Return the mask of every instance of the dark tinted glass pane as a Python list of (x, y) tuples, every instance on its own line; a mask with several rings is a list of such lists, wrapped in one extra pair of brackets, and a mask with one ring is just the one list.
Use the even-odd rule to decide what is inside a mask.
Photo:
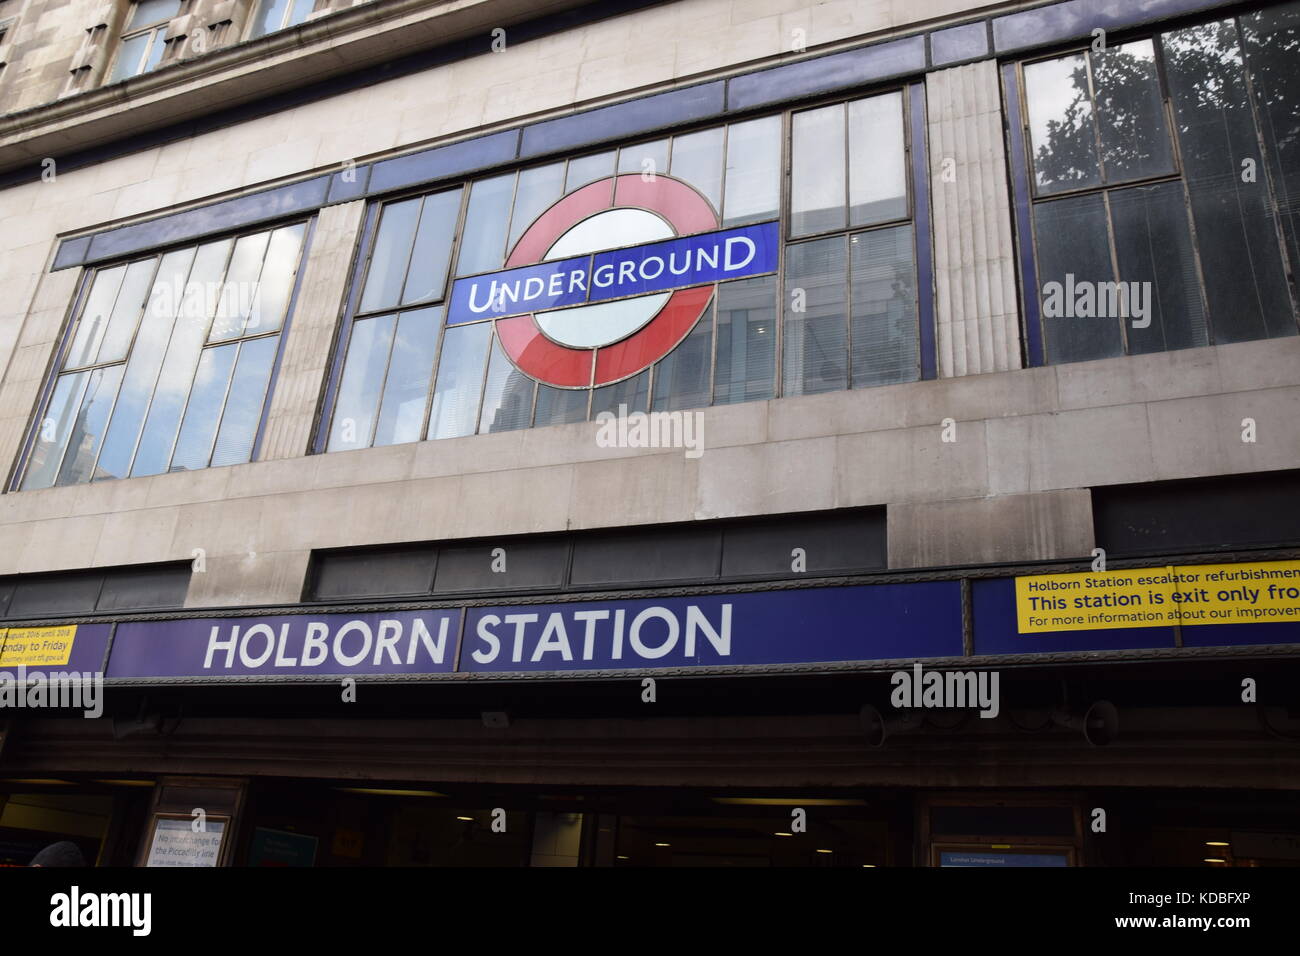
[(8, 614), (8, 609), (15, 587), (11, 581), (0, 581), (0, 618), (5, 618)]
[(1289, 545), (1300, 539), (1300, 509), (1294, 505), (1300, 498), (1300, 471), (1281, 472), (1098, 488), (1092, 490), (1093, 513), (1097, 545), (1116, 555), (1175, 553)]
[(885, 519), (883, 510), (835, 515), (801, 516), (730, 528), (724, 530), (722, 573), (724, 577), (763, 575), (778, 576), (793, 576), (794, 548), (803, 549), (807, 573), (848, 571), (881, 568), (887, 565), (885, 542)]
[[(1281, 6), (1241, 17), (1248, 68), (1259, 110), (1272, 186), (1289, 249), (1292, 271), (1300, 267), (1300, 106), (1300, 17), (1300, 2)], [(1288, 332), (1280, 323), (1272, 327), (1275, 332)]]
[(658, 411), (705, 407), (709, 404), (712, 337), (712, 309), (710, 305), (684, 340), (655, 367), (653, 410)]
[(1247, 99), (1241, 52), (1232, 20), (1180, 30), (1165, 37), (1166, 67), (1197, 232), (1214, 340), (1219, 343), (1296, 333), (1289, 292), (1286, 285), (1276, 228), (1262, 183), (1242, 182), (1241, 159), (1259, 156), (1256, 128)]
[[(434, 591), (438, 593), (478, 590), (557, 588), (562, 584), (566, 570), (568, 545), (559, 541), (493, 544), (461, 548), (443, 548), (439, 556)], [(504, 553), (496, 555), (492, 552), (499, 548)]]
[(587, 406), (589, 393), (588, 389), (563, 389), (539, 384), (538, 389), (534, 427), (585, 421), (587, 417)]
[(111, 572), (106, 575), (97, 605), (99, 611), (114, 611), (153, 608), (176, 608), (184, 605), (191, 572), (189, 564), (172, 568), (143, 569), (138, 571)]
[(592, 398), (591, 417), (593, 421), (600, 412), (607, 411), (617, 415), (620, 411), (620, 406), (625, 406), (626, 413), (648, 410), (649, 388), (649, 371), (644, 371), (630, 378), (614, 384), (594, 389)]
[(1067, 806), (978, 806), (972, 807), (942, 806), (931, 809), (931, 832), (935, 834), (973, 835), (1074, 836), (1074, 810)]
[(575, 540), (571, 581), (576, 588), (586, 585), (634, 585), (661, 581), (711, 579), (717, 576), (721, 538), (720, 531), (708, 529), (650, 531), (624, 537), (595, 537)]
[(769, 399), (774, 396), (775, 381), (776, 305), (776, 280), (774, 275), (720, 284), (717, 296), (717, 343), (713, 402), (720, 404)]
[(1148, 39), (1110, 48), (1092, 56), (1096, 101), (1097, 121), (1107, 182), (1115, 183), (1172, 172), (1172, 151), (1157, 76), (1153, 43)]
[(1038, 277), (1042, 293), (1042, 313), (1049, 361), (1055, 363), (1083, 361), (1123, 354), (1120, 319), (1112, 315), (1098, 316), (1096, 294), (1100, 283), (1112, 283), (1114, 278), (1110, 255), (1106, 213), (1102, 196), (1096, 194), (1062, 199), (1036, 205), (1034, 218), (1038, 252)]
[(8, 614), (9, 618), (31, 618), (67, 614), (88, 613), (93, 611), (102, 585), (103, 575), (99, 573), (73, 575), (41, 576), (31, 580), (17, 579)]
[(1032, 155), (1037, 191), (1042, 194), (1099, 184), (1101, 180), (1092, 105), (1089, 93), (1088, 65), (1083, 54), (1075, 54), (1055, 59), (1025, 65), (1023, 69)]
[(907, 226), (864, 233), (850, 237), (852, 325), (851, 330), (852, 384), (854, 388), (915, 380), (919, 378), (919, 350), (912, 226)]
[(847, 298), (846, 239), (842, 235), (830, 238), (788, 246), (786, 255), (785, 332), (783, 351), (784, 395), (812, 394), (843, 389), (847, 383)]
[(1111, 211), (1121, 283), (1117, 290), (1121, 297), (1127, 289), (1129, 318), (1127, 330), (1130, 354), (1207, 345), (1208, 338), (1181, 183), (1172, 182), (1154, 186), (1119, 190), (1110, 193)]
[(319, 600), (425, 594), (431, 590), (435, 560), (435, 550), (426, 547), (380, 552), (317, 555), (312, 597)]

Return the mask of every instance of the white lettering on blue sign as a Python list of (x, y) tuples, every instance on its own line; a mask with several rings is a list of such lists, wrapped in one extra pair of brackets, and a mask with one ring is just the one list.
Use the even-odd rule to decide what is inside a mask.
[(328, 661), (350, 668), (368, 664), (377, 667), (384, 665), (413, 665), (418, 660), (441, 666), (446, 660), (450, 618), (441, 617), (436, 635), (431, 633), (425, 621), (417, 617), (405, 623), (395, 619), (382, 619), (374, 629), (365, 620), (347, 620), (332, 631), (329, 624), (319, 621), (308, 621), (297, 658), (288, 654), (293, 626), (289, 621), (280, 624), (278, 635), (269, 624), (259, 623), (246, 627), (239, 623), (215, 624), (211, 627), (203, 663), (204, 670), (237, 668), (240, 672), (255, 671), (273, 660), (273, 667), (315, 668)]
[(543, 621), (539, 613), (485, 614), (478, 619), (475, 629), (476, 644), (469, 653), (476, 664), (489, 665), (505, 659), (513, 663), (533, 663), (605, 660), (611, 662), (664, 659), (675, 652), (678, 658), (694, 659), (698, 648), (709, 646), (720, 659), (731, 656), (732, 603), (720, 604), (716, 621), (710, 619), (700, 605), (686, 605), (684, 623), (674, 611), (662, 606), (645, 607), (628, 619), (626, 609), (603, 609), (550, 612)]
[(773, 273), (778, 266), (779, 230), (777, 222), (769, 222), (536, 264), (490, 274), (459, 279), (454, 283), (446, 321), (452, 325), (491, 317), (498, 318), (576, 306)]

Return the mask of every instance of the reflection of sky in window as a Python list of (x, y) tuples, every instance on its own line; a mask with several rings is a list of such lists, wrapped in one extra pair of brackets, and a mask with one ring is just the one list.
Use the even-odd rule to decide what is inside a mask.
[[(1085, 89), (1080, 89), (1075, 82), (1076, 75), (1083, 78), (1084, 58), (1080, 54), (1027, 65), (1024, 70), (1030, 129), (1035, 159), (1039, 159), (1039, 151), (1048, 145), (1051, 123), (1063, 124), (1071, 104), (1078, 103), (1074, 129), (1078, 129), (1090, 122), (1092, 110)], [(1050, 183), (1038, 172), (1039, 186)]]

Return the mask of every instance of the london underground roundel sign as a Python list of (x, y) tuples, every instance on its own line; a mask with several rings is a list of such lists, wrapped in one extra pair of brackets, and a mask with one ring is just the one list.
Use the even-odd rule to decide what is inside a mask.
[(568, 389), (608, 384), (634, 375), (669, 353), (689, 332), (707, 308), (718, 282), (776, 272), (779, 235), (776, 221), (719, 230), (717, 217), (708, 201), (685, 182), (668, 177), (633, 174), (607, 178), (582, 187), (554, 203), (521, 235), (500, 272), (458, 279), (454, 284), (446, 321), (450, 325), (492, 318), (503, 350), (522, 372), (544, 383)]

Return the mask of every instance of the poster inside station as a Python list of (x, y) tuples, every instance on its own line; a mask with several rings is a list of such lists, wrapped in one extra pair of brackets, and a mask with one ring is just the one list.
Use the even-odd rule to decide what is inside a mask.
[(1081, 630), (1188, 625), (1300, 622), (1300, 561), (1175, 566), (1017, 577), (1015, 583), (1018, 629), (1021, 634)]

